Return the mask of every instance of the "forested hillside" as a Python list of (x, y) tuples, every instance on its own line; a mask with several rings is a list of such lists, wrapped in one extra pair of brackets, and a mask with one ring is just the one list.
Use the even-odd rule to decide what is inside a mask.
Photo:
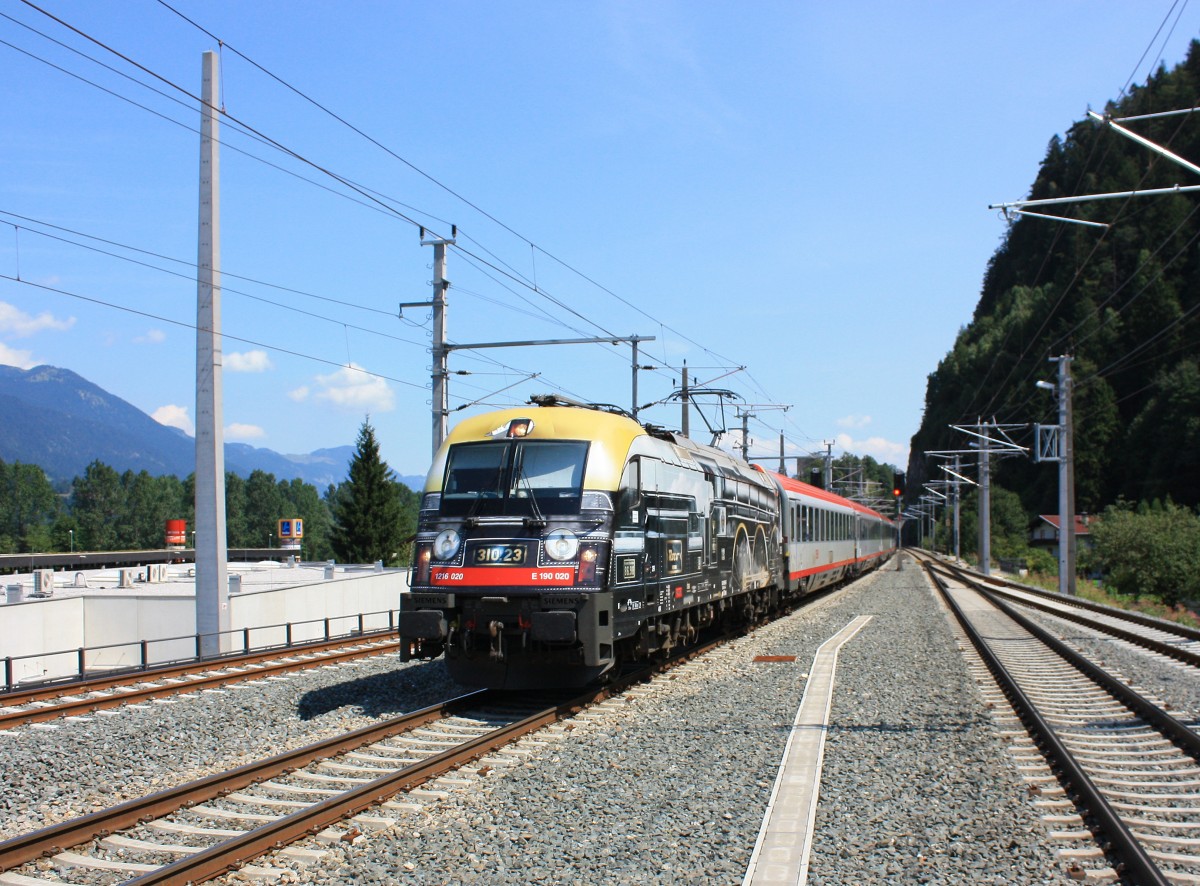
[[(1037, 211), (1110, 224), (1108, 230), (1024, 216), (1013, 222), (987, 267), (974, 317), (928, 379), (923, 423), (912, 441), (908, 493), (920, 494), (921, 481), (939, 472), (925, 450), (965, 449), (970, 439), (947, 426), (993, 419), (1002, 423), (1058, 423), (1053, 393), (1035, 388), (1036, 380), (1054, 381), (1056, 369), (1049, 357), (1073, 355), (1077, 511), (1096, 513), (1122, 496), (1134, 502), (1168, 497), (1192, 507), (1200, 502), (1200, 196), (1199, 192), (1094, 201), (1048, 207)], [(1088, 118), (1051, 140), (1028, 196), (1033, 199), (1200, 185), (1200, 176)], [(1104, 109), (1112, 118), (1123, 118), (1193, 108), (1200, 103), (1200, 43), (1193, 42), (1186, 61), (1171, 71), (1164, 69)], [(995, 482), (1018, 493), (1028, 513), (1056, 513), (1057, 473), (1055, 466), (1009, 457), (996, 465)], [(1200, 112), (1121, 124), (1192, 162), (1200, 164), (1200, 116)], [(1023, 431), (1015, 439), (1032, 448), (1032, 431)]]

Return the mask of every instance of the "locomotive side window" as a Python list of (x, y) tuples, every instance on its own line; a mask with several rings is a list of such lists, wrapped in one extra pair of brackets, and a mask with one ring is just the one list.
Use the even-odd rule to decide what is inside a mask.
[(617, 526), (623, 529), (640, 529), (640, 519), (642, 515), (639, 508), (641, 497), (640, 458), (635, 458), (626, 465), (622, 478), (618, 495)]

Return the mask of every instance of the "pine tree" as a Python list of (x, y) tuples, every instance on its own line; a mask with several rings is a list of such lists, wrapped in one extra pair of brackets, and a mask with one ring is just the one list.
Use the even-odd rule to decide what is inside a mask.
[(334, 522), (330, 540), (336, 557), (343, 562), (368, 563), (380, 560), (387, 564), (395, 564), (404, 540), (400, 499), (392, 471), (380, 457), (378, 444), (368, 417), (360, 428), (355, 454), (350, 464), (349, 479), (338, 486), (334, 495), (330, 496)]

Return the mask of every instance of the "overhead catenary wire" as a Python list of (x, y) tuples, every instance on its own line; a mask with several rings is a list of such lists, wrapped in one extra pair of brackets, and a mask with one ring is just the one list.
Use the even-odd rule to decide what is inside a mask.
[[(250, 152), (227, 140), (217, 138), (216, 142), (223, 148), (245, 156), (277, 171), (368, 209), (413, 224), (418, 223), (406, 214), (395, 211), (391, 204), (425, 217), (427, 227), (431, 222), (450, 223), (427, 211), (417, 208), (361, 184), (346, 176), (331, 174), (336, 180), (353, 187), (370, 200), (357, 198)], [(7, 41), (0, 38), (0, 44), (149, 114), (199, 136), (200, 131), (197, 126), (177, 120), (159, 111)], [(0, 17), (10, 20), (135, 84), (191, 111), (195, 110), (189, 104), (108, 65), (0, 12)], [(241, 126), (236, 119), (223, 114), (222, 119), (230, 130), (253, 140), (264, 146), (293, 157), (300, 156), (282, 148), (269, 139)]]
[[(192, 282), (196, 277), (102, 249), (42, 231), (30, 226), (36, 224), (115, 247), (194, 269), (195, 263), (66, 228), (0, 209), (0, 214), (25, 221), (27, 232)], [(289, 312), (339, 325), (348, 331), (349, 329), (428, 350), (428, 344), (394, 335), (377, 328), (367, 327), (322, 315), (222, 284), (222, 293), (242, 296)], [(393, 316), (390, 312), (286, 287), (223, 271), (221, 276), (237, 279), (344, 306)], [(489, 358), (481, 358), (491, 365), (502, 367), (510, 373), (520, 373), (527, 377), (536, 377), (540, 374), (518, 369)], [(0, 223), (7, 224), (18, 230), (17, 224), (0, 219)], [(125, 306), (113, 305), (117, 310), (125, 310)], [(225, 336), (233, 340), (239, 340), (236, 335)], [(96, 304), (107, 304), (93, 298)], [(20, 279), (19, 268), (15, 279)]]
[[(27, 280), (20, 280), (8, 274), (0, 273), (0, 278), (8, 281), (82, 301), (195, 331), (197, 324), (183, 321), (59, 288)], [(386, 375), (336, 361), (228, 333), (218, 333), (221, 338), (248, 344), (278, 353), (284, 354), (343, 369), (351, 369), (365, 375), (417, 389), (426, 390), (425, 386), (402, 379)]]
[(220, 115), (223, 121), (232, 121), (247, 133), (251, 133), (286, 155), (330, 177), (384, 207), (416, 228), (426, 227), (422, 223), (400, 212), (326, 167), (291, 149), (245, 122), (219, 108), (212, 108), (199, 96), (94, 37), (38, 6), (30, 0), (19, 1), (78, 35), (187, 97), (201, 107), (209, 107)]
[[(1084, 270), (1108, 235), (1110, 229), (1105, 229), (1076, 271), (1074, 275), (1044, 319), (1041, 327), (1035, 335), (1028, 338), (1029, 343), (1011, 366), (1004, 380), (991, 388), (991, 397), (982, 408), (976, 408), (975, 403), (987, 388), (988, 381), (995, 363), (990, 366), (984, 378), (975, 389), (966, 411), (971, 414), (989, 414), (1004, 407), (1004, 402), (998, 407), (996, 401), (1001, 391), (1005, 392), (1006, 402), (1010, 392), (1009, 381), (1023, 362), (1030, 348), (1040, 335), (1082, 275)], [(1187, 5), (1186, 0), (1175, 0), (1161, 21), (1159, 26), (1120, 92), (1118, 101), (1126, 95), (1140, 68), (1177, 8), (1178, 12), (1168, 34), (1173, 33)], [(1098, 146), (1104, 139), (1095, 139), (1088, 157), (1079, 173), (1072, 193), (1078, 195), (1080, 187), (1090, 173)], [(1055, 233), (1054, 240), (1043, 256), (1041, 265), (1032, 286), (1037, 286), (1058, 241), (1064, 233), (1065, 225), (1059, 224)], [(1118, 208), (1116, 218), (1111, 224), (1116, 224), (1128, 208), (1130, 201), (1126, 199)], [(1106, 143), (1101, 163), (1113, 149), (1111, 143)], [(1153, 168), (1153, 160), (1140, 178), (1143, 183)], [(1010, 327), (1001, 346), (1003, 350), (1014, 327)], [(1027, 382), (1037, 370), (1035, 365), (1024, 377)], [(1178, 127), (1166, 143), (1170, 144), (1179, 131)]]
[[(356, 182), (347, 177), (329, 170), (319, 165), (305, 159), (297, 153), (283, 146), (275, 140), (263, 135), (256, 130), (225, 114), (222, 119), (227, 118), (234, 123), (234, 130), (247, 135), (267, 146), (280, 151), (286, 155), (303, 161), (366, 196), (378, 198), (369, 203), (355, 199), (351, 196), (314, 181), (262, 158), (231, 145), (226, 142), (224, 146), (244, 154), (268, 166), (298, 178), (303, 181), (351, 200), (356, 203), (380, 211), (387, 211), (391, 209), (386, 203), (393, 199)], [(615, 334), (576, 311), (564, 302), (526, 278), (508, 264), (497, 258), (495, 262), (490, 262), (467, 250), (460, 250), (477, 263), (485, 264), (498, 273), (503, 274), (518, 284), (524, 286), (540, 296), (547, 299), (563, 310), (573, 314), (611, 336)], [(190, 131), (197, 132), (196, 128), (176, 120), (142, 104), (130, 99), (78, 75), (61, 68), (53, 63), (16, 48), (20, 51), (61, 71), (132, 105)], [(165, 93), (161, 90), (148, 86), (135, 78), (130, 77), (95, 59), (70, 47), (65, 47), (87, 59), (106, 68), (138, 85), (151, 89), (156, 93), (188, 108), (187, 104)], [(401, 219), (412, 223), (416, 223), (414, 219), (404, 214), (392, 210), (392, 214), (398, 215)], [(89, 37), (98, 45), (102, 46), (122, 58), (127, 58), (101, 42)], [(168, 79), (164, 78), (133, 62), (140, 69), (146, 71), (166, 83), (171, 83)], [(190, 97), (194, 98), (188, 91), (176, 85), (172, 84), (177, 90)], [(495, 254), (491, 250), (483, 249), (487, 253), (495, 258)], [(433, 214), (421, 212), (429, 218), (434, 218)], [(88, 36), (77, 29), (72, 29), (83, 36)], [(575, 328), (560, 322), (560, 324), (569, 329)], [(30, 7), (37, 8), (34, 4), (29, 3)], [(470, 238), (474, 242), (479, 243), (474, 238)], [(30, 29), (40, 34), (36, 29)], [(60, 41), (53, 41), (62, 45)], [(558, 258), (554, 259), (562, 263)], [(47, 36), (47, 39), (54, 39)]]
[[(170, 6), (165, 0), (156, 0), (159, 4), (166, 8), (289, 90), (322, 111), (466, 205), (545, 256), (648, 319), (655, 320), (653, 316), (634, 303), (594, 279), (563, 259), (545, 249), (437, 178), (424, 170), (290, 83), (272, 72), (232, 46), (226, 41)], [(730, 364), (735, 362), (714, 352), (677, 330), (663, 324), (681, 338)], [(542, 292), (534, 281), (521, 278), (521, 282), (536, 292)]]
[[(0, 215), (19, 219), (30, 224), (35, 224), (128, 251), (195, 269), (196, 263), (56, 225), (0, 209)], [(388, 317), (395, 316), (392, 312), (264, 281), (259, 279), (222, 270), (221, 277), (239, 280), (284, 292), (359, 310), (381, 314)], [(25, 230), (37, 235), (175, 276), (185, 276), (176, 272), (92, 246), (31, 228), (27, 225)], [(285, 309), (310, 316), (320, 317), (289, 305), (275, 302), (223, 285), (223, 290), (263, 301)], [(0, 223), (8, 224), (17, 227), (14, 223), (0, 219)], [(321, 317), (339, 323), (344, 321)]]
[[(223, 118), (232, 124), (230, 129), (254, 139), (315, 170), (332, 179), (341, 186), (359, 195), (361, 200), (339, 190), (332, 189), (264, 160), (255, 158), (310, 183), (324, 188), (361, 204), (395, 217), (412, 225), (422, 224), (409, 213), (401, 211), (391, 204), (391, 199), (364, 185), (355, 182), (347, 176), (342, 175), (286, 146), (233, 115), (223, 114)], [(397, 159), (437, 184), (491, 221), (528, 243), (536, 266), (536, 253), (540, 252), (545, 256), (644, 316), (654, 320), (653, 316), (628, 299), (624, 298), (567, 262), (534, 243), (465, 197), (416, 167), (397, 153), (389, 149), (343, 119), (275, 75), (210, 32), (206, 32), (216, 39), (223, 49), (228, 49), (285, 86), (310, 101), (322, 110), (390, 153)], [(169, 79), (162, 76), (112, 47), (50, 13), (29, 0), (22, 0), (25, 5), (117, 57), (194, 102), (201, 101), (198, 97)], [(549, 293), (535, 281), (524, 279), (524, 275), (510, 271), (509, 275), (518, 285), (527, 287), (541, 297), (547, 298), (561, 310), (574, 315), (584, 322), (595, 326), (603, 331), (608, 332), (601, 324), (575, 310), (564, 300)], [(495, 253), (481, 246), (479, 250), (467, 250), (477, 261), (482, 261), (500, 273), (499, 267), (512, 267), (496, 257)], [(673, 334), (708, 353), (731, 364), (731, 361), (686, 335), (660, 321), (660, 326), (671, 330)], [(154, 110), (137, 103), (110, 90), (105, 90), (116, 97), (128, 101), (169, 121), (189, 129), (194, 129)], [(493, 261), (483, 260), (481, 252), (493, 256)], [(147, 88), (153, 88), (132, 77), (131, 80)], [(423, 215), (434, 218), (432, 214), (417, 210)], [(179, 13), (164, 3), (163, 5), (178, 15)], [(166, 95), (160, 90), (155, 90), (161, 95)], [(70, 72), (64, 72), (77, 77), (79, 76)], [(166, 96), (174, 101), (179, 101), (170, 96)], [(771, 397), (763, 390), (764, 396)], [(104, 90), (104, 87), (93, 84)], [(472, 242), (480, 242), (472, 238)]]
[[(227, 41), (180, 12), (163, 0), (157, 0), (158, 3), (302, 99), (312, 105), (486, 218), (528, 245), (531, 251), (531, 264), (536, 270), (536, 253), (539, 252), (603, 292), (650, 320), (654, 320), (684, 340), (730, 365), (736, 362), (711, 350), (685, 334), (659, 321), (635, 303), (613, 291), (560, 257), (547, 250), (439, 179), (426, 171), (289, 82), (231, 45)], [(496, 263), (488, 262), (477, 255), (471, 256), (540, 295), (548, 297), (556, 304), (611, 336), (615, 333), (590, 320), (549, 295), (532, 279), (526, 278), (489, 250), (485, 250)], [(455, 244), (455, 251), (470, 255), (469, 251)], [(483, 246), (476, 238), (463, 234), (476, 243)]]
[[(1142, 351), (1173, 327), (1186, 320), (1188, 316), (1195, 312), (1194, 308), (1156, 332), (1150, 339), (1133, 347), (1124, 355), (1111, 363), (1105, 369), (1081, 376), (1074, 381), (1076, 389), (1089, 385), (1106, 376), (1110, 370), (1118, 366), (1125, 359)], [(1200, 229), (1183, 246), (1160, 267), (1152, 279), (1148, 281), (1117, 311), (1117, 315), (1132, 304), (1140, 295), (1159, 281), (1163, 273), (1177, 261), (1188, 256), (1191, 249), (1200, 238)], [(1015, 401), (1011, 399), (1011, 392), (1002, 405), (1018, 413), (1035, 401), (1036, 389), (1017, 388), (1013, 390), (1023, 392), (1023, 398)], [(1077, 346), (1103, 330), (1109, 324), (1110, 320), (1101, 320), (1090, 334), (1073, 343)], [(1139, 267), (1117, 290), (1123, 289), (1136, 276), (1143, 266)], [(1188, 219), (1200, 208), (1199, 205), (1189, 214)], [(1171, 236), (1182, 227), (1182, 223)]]

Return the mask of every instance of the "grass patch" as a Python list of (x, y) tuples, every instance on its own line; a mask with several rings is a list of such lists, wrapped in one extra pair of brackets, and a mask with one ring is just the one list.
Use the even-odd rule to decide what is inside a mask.
[(1136, 599), (1130, 596), (1115, 594), (1091, 582), (1080, 582), (1077, 587), (1077, 595), (1084, 599), (1174, 622), (1191, 627), (1200, 627), (1200, 616), (1186, 606), (1179, 604), (1172, 607), (1154, 599), (1140, 598)]
[[(1107, 590), (1092, 581), (1081, 579), (1077, 581), (1076, 595), (1080, 598), (1116, 608), (1140, 613), (1195, 628), (1200, 628), (1200, 615), (1185, 605), (1168, 606), (1157, 600), (1146, 598), (1135, 599), (1131, 596), (1117, 594)], [(1048, 575), (1041, 573), (1031, 572), (1024, 577), (1017, 580), (1021, 583), (1053, 592), (1058, 591), (1058, 582), (1057, 575)]]

